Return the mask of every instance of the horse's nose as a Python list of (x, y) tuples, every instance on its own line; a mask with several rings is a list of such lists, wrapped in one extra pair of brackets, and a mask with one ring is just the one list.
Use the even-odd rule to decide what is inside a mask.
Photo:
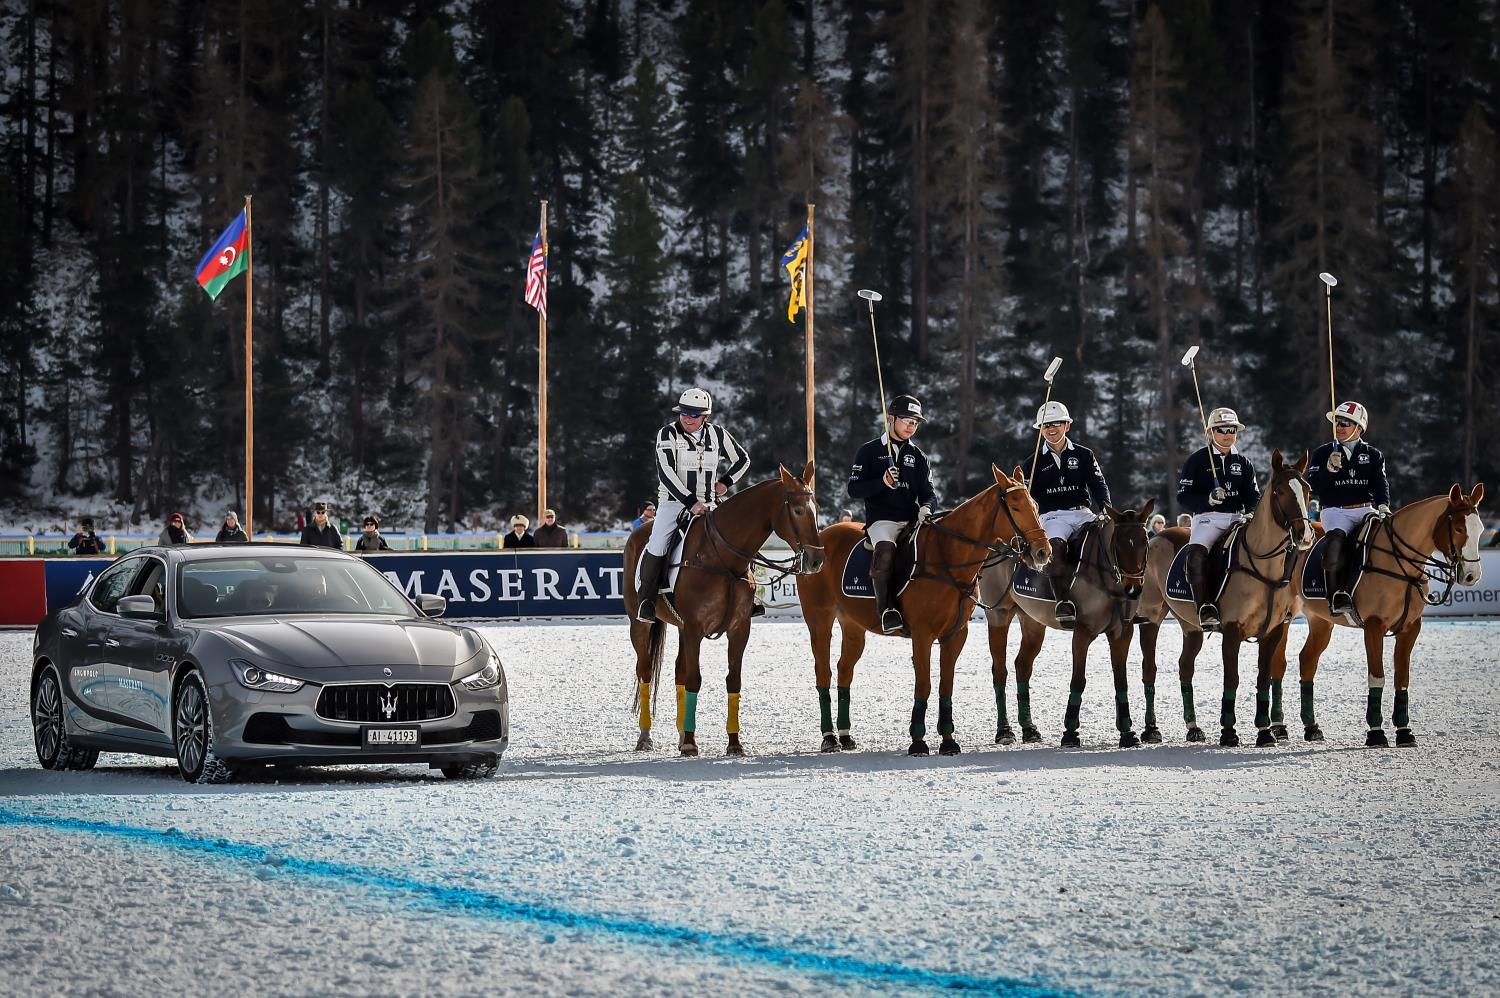
[(1030, 561), (1033, 569), (1040, 570), (1045, 567), (1051, 559), (1052, 553), (1050, 543), (1045, 541), (1040, 545), (1033, 549)]
[(821, 571), (825, 560), (825, 555), (821, 552), (806, 552), (805, 563), (805, 571), (801, 574), (816, 574)]

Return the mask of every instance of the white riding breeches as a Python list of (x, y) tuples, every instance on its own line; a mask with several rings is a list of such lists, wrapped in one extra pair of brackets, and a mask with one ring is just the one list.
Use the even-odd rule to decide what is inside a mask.
[(907, 526), (905, 521), (878, 520), (868, 524), (866, 529), (872, 544), (876, 544), (886, 542), (895, 543), (899, 533)]
[(1372, 506), (1368, 504), (1350, 509), (1334, 507), (1320, 509), (1319, 521), (1327, 531), (1337, 529), (1345, 531), (1348, 535), (1353, 536), (1365, 518), (1375, 512)]
[(683, 504), (673, 499), (663, 499), (658, 502), (657, 514), (652, 523), (651, 534), (646, 546), (647, 552), (659, 557), (665, 556), (677, 528), (678, 518), (685, 508)]
[(1210, 511), (1193, 515), (1189, 544), (1197, 544), (1210, 548), (1242, 515), (1238, 513)]
[(1092, 511), (1087, 508), (1056, 510), (1042, 514), (1040, 520), (1048, 538), (1059, 538), (1063, 540), (1070, 540), (1096, 518)]

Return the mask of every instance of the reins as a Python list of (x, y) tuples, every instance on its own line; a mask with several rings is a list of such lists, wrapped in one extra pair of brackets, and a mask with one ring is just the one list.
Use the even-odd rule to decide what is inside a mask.
[[(1403, 630), (1411, 612), (1413, 590), (1421, 590), (1424, 604), (1431, 606), (1450, 605), (1462, 558), (1456, 544), (1448, 549), (1445, 562), (1410, 543), (1397, 533), (1394, 521), (1396, 514), (1384, 514), (1369, 534), (1365, 544), (1370, 552), (1388, 554), (1402, 571), (1393, 571), (1370, 563), (1364, 571), (1398, 580), (1404, 584), (1402, 616), (1386, 633), (1395, 634)], [(1453, 523), (1455, 513), (1451, 502), (1441, 517), (1447, 526), (1450, 545), (1454, 536)], [(1424, 583), (1437, 580), (1443, 591), (1436, 594), (1424, 590)], [(1382, 530), (1390, 540), (1390, 547), (1378, 547), (1376, 540)]]
[[(1012, 492), (1027, 490), (1024, 484), (1013, 484), (1003, 490), (997, 498), (996, 510), (991, 514), (989, 535), (993, 538), (1002, 508), (1014, 533), (1008, 542), (1001, 543), (975, 538), (938, 522), (955, 511), (944, 511), (929, 518), (925, 524), (939, 535), (950, 537), (972, 547), (981, 549), (986, 553), (977, 559), (950, 562), (929, 560), (925, 553), (918, 551), (917, 564), (912, 579), (929, 578), (954, 588), (965, 599), (982, 610), (989, 610), (1000, 604), (985, 604), (977, 595), (978, 577), (982, 570), (1006, 559), (1030, 553), (1031, 546), (1005, 498)], [(970, 568), (974, 569), (973, 578), (966, 583), (960, 580), (954, 570), (961, 570), (965, 575)], [(929, 567), (943, 571), (939, 572), (926, 571)]]

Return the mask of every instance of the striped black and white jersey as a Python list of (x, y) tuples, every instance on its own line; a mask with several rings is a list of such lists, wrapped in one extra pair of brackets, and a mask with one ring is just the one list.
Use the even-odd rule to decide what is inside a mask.
[[(711, 423), (705, 424), (696, 437), (685, 432), (679, 422), (675, 421), (659, 429), (656, 439), (656, 456), (659, 485), (659, 502), (674, 500), (689, 507), (699, 500), (712, 505), (715, 501), (713, 486), (717, 480), (731, 487), (748, 470), (748, 454), (732, 434), (722, 427)], [(727, 468), (719, 475), (718, 468), (721, 461), (727, 462)]]

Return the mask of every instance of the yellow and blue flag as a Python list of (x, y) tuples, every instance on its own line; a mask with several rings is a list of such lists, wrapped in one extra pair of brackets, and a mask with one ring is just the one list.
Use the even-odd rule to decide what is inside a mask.
[(788, 321), (794, 323), (797, 311), (806, 307), (806, 270), (810, 249), (808, 229), (805, 225), (801, 232), (783, 255), (780, 262), (787, 271), (791, 282), (791, 290), (788, 306)]

